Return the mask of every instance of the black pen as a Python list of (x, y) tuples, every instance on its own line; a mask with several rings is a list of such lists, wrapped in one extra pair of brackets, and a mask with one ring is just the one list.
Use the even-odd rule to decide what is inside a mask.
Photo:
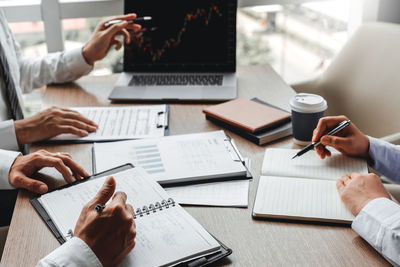
[[(320, 141), (322, 137), (317, 141), (313, 142), (298, 152), (292, 159), (293, 159), (302, 155), (311, 150), (315, 147), (319, 145), (320, 145), (321, 141)], [(334, 129), (327, 133), (326, 135), (333, 135), (340, 131), (351, 124), (351, 121), (349, 120), (347, 121), (343, 121), (337, 125)]]
[[(137, 22), (144, 21), (152, 20), (152, 17), (150, 16), (145, 16), (143, 17), (139, 17), (133, 20), (128, 20), (127, 22), (130, 24)], [(109, 26), (123, 22), (125, 20), (115, 19), (117, 20), (112, 20), (107, 22), (107, 23), (104, 24), (105, 27), (109, 27)]]

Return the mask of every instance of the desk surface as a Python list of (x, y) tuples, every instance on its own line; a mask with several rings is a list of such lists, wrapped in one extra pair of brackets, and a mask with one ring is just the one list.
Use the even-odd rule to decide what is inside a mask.
[[(187, 211), (215, 236), (233, 249), (233, 255), (218, 264), (225, 266), (307, 265), (346, 266), (389, 265), (376, 251), (347, 226), (333, 226), (277, 221), (267, 221), (253, 220), (251, 215), (265, 148), (256, 145), (234, 134), (228, 133), (234, 138), (243, 155), (252, 159), (251, 170), (255, 179), (250, 183), (249, 208), (185, 207)], [(2, 266), (33, 266), (43, 257), (60, 245), (29, 203), (30, 192), (20, 190), (2, 259)], [(117, 75), (100, 77), (84, 77), (74, 84), (50, 86), (45, 90), (44, 101), (46, 106), (56, 105), (63, 106), (98, 106), (111, 105), (107, 98)], [(238, 77), (239, 97), (248, 98), (256, 97), (288, 109), (288, 99), (295, 93), (269, 66), (257, 67), (238, 67)], [(201, 110), (208, 105), (202, 104), (171, 104), (170, 127), (171, 135), (216, 130), (220, 128), (205, 120)], [(63, 151), (70, 152), (74, 159), (91, 172), (91, 144), (80, 144), (78, 145), (59, 145), (33, 146), (33, 150), (44, 148), (52, 152)], [(269, 145), (267, 147), (295, 147), (290, 137)], [(45, 172), (57, 177), (56, 185), (63, 183), (60, 175), (53, 171)]]

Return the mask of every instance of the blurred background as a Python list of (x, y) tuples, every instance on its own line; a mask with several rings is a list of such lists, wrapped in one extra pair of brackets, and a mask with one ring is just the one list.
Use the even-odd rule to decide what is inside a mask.
[[(255, 65), (270, 64), (283, 78), (289, 84), (304, 81), (316, 76), (328, 66), (335, 55), (346, 42), (353, 31), (362, 23), (368, 21), (381, 21), (400, 22), (400, 0), (328, 0), (321, 1), (291, 0), (239, 0), (237, 27), (237, 65)], [(21, 46), (24, 56), (29, 57), (42, 56), (50, 52), (73, 48), (82, 46), (89, 38), (98, 22), (113, 15), (123, 13), (123, 1), (117, 0), (0, 0), (0, 8), (4, 9), (10, 22), (10, 26)], [(89, 75), (103, 75), (121, 72), (123, 51), (112, 51), (104, 60), (95, 64), (95, 70)]]

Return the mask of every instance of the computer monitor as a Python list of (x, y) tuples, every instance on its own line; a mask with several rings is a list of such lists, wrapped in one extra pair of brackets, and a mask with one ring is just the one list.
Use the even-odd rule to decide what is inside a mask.
[(234, 72), (236, 67), (236, 22), (237, 0), (149, 0), (139, 1), (125, 0), (125, 13), (136, 13), (138, 17), (150, 16), (153, 20), (141, 22), (144, 31), (132, 35), (131, 44), (125, 45), (124, 56), (124, 72)]

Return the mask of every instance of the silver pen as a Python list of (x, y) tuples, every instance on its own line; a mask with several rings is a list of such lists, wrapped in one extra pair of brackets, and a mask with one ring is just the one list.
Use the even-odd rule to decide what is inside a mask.
[[(128, 23), (131, 24), (137, 22), (143, 21), (147, 21), (152, 20), (152, 17), (150, 16), (145, 16), (143, 17), (139, 17), (133, 20), (128, 20)], [(109, 26), (123, 22), (125, 20), (117, 19), (116, 20), (112, 20), (105, 23), (104, 25), (105, 27), (109, 27)]]

